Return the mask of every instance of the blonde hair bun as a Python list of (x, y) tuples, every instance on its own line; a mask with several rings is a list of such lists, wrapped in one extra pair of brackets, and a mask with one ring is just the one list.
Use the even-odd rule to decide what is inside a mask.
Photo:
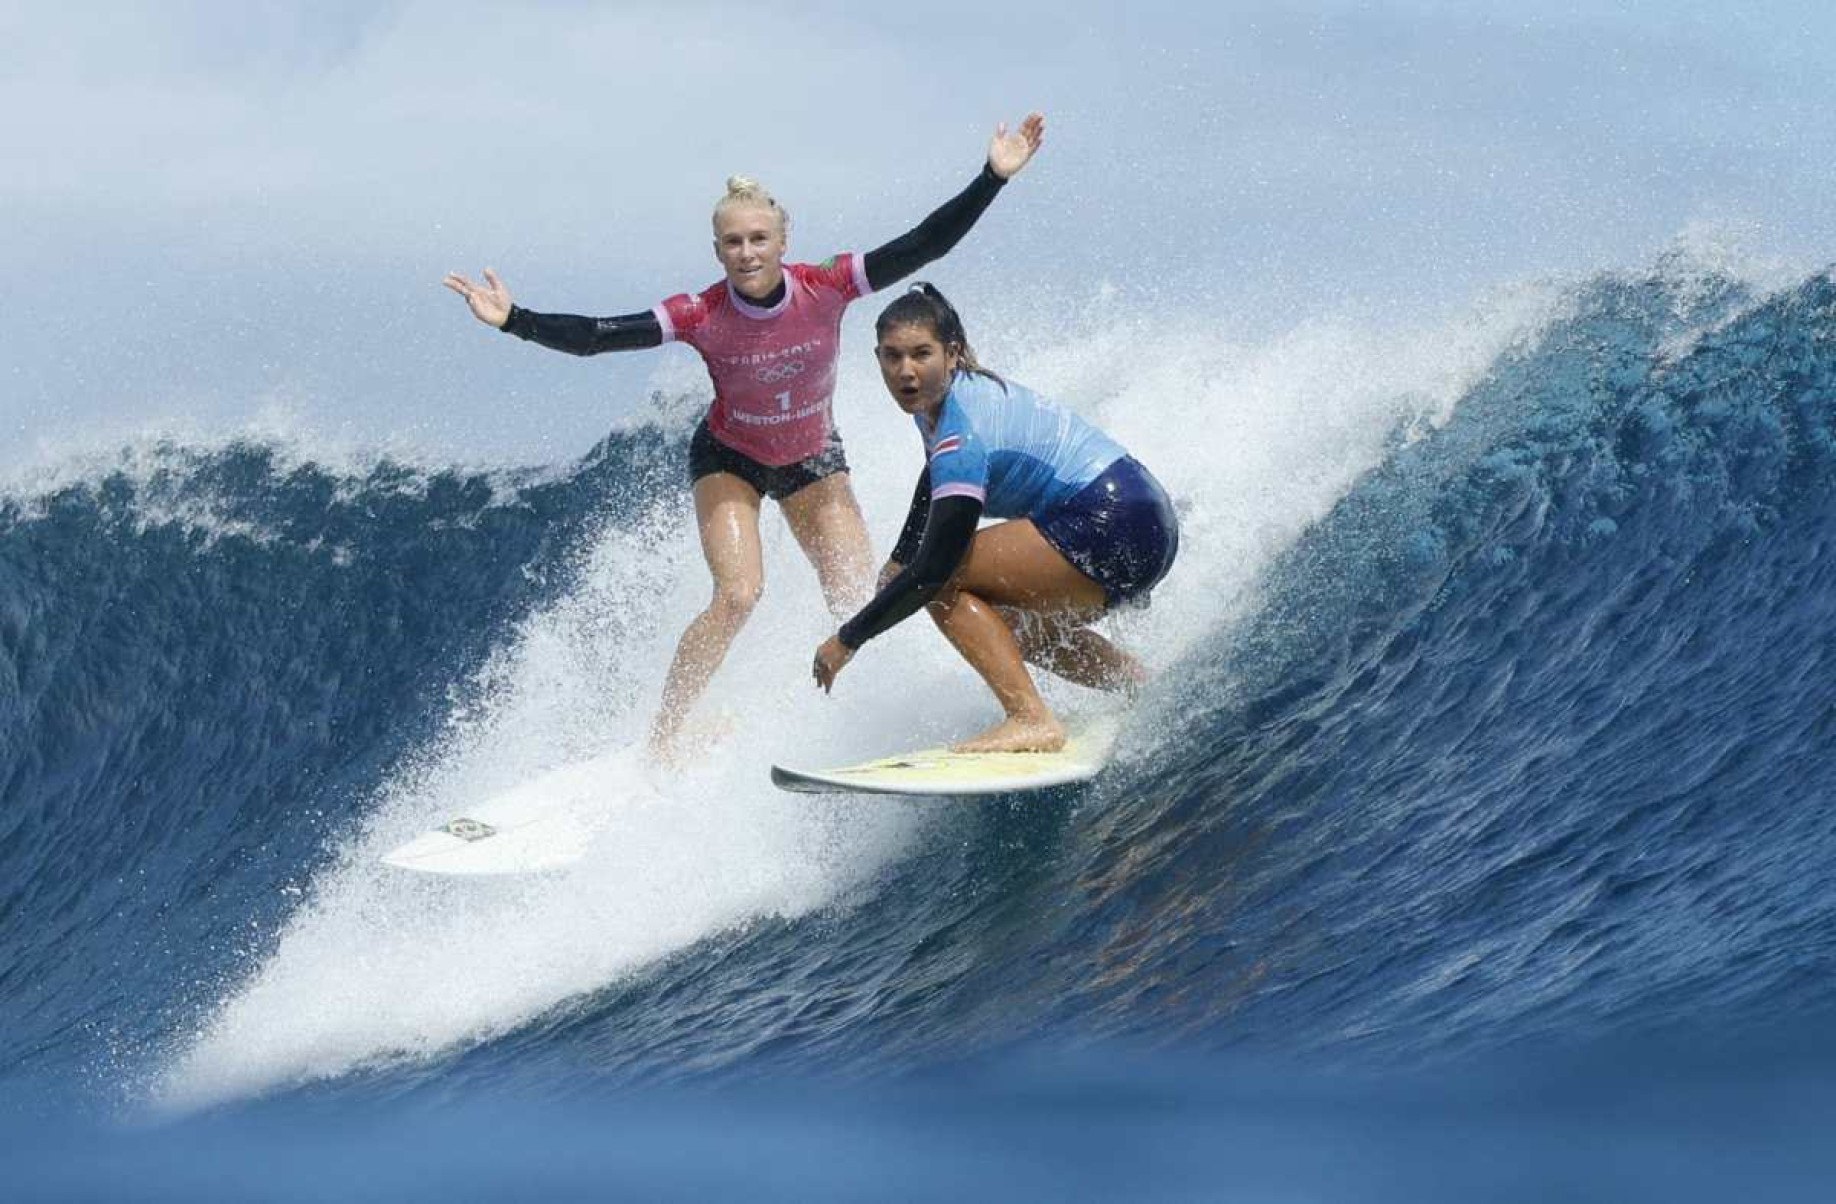
[(782, 230), (789, 230), (789, 213), (756, 178), (738, 174), (727, 177), (725, 194), (715, 206), (714, 216), (717, 220), (719, 215), (729, 207), (744, 204), (762, 206), (776, 213)]

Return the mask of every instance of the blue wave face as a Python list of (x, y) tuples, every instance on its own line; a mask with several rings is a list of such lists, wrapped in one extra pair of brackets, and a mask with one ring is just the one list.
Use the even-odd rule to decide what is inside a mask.
[(328, 834), (351, 826), (386, 767), (442, 718), (449, 694), (519, 614), (568, 581), (574, 546), (587, 526), (667, 486), (661, 473), (672, 461), (655, 437), (610, 440), (571, 474), (553, 482), (416, 471), (385, 463), (358, 478), (282, 462), (273, 448), (238, 446), (203, 454), (164, 446), (146, 466), (0, 509), (0, 913), (12, 917), (0, 946), (0, 999), (10, 1020), (0, 1054), (0, 1075), (80, 1082), (112, 1075), (197, 1015), (268, 939), (326, 855)]
[[(1836, 689), (1828, 633), (1836, 619), (1836, 566), (1827, 552), (1836, 514), (1836, 348), (1828, 334), (1836, 293), (1827, 277), (1755, 303), (1722, 281), (1597, 282), (1530, 350), (1502, 358), (1443, 430), (1399, 448), (1274, 568), (1262, 609), (1193, 659), (1181, 690), (1195, 712), (1168, 753), (1089, 834), (1077, 880), (1100, 884), (1060, 953), (1067, 1015), (1107, 1014), (1102, 1025), (1132, 1032), (1170, 1026), (1218, 1041), (1363, 1051), (1404, 1058), (1692, 1024), (1748, 1026), (1828, 1007), (1829, 947), (1814, 935), (1836, 918), (1836, 822), (1822, 802), (1836, 793), (1836, 760), (1828, 752)], [(1125, 986), (1078, 986), (1078, 965), (1126, 960)]]
[[(559, 1094), (564, 1084), (729, 1072), (904, 1071), (1038, 1043), (1102, 1039), (1206, 1050), (1411, 1062), (1699, 1024), (1743, 1026), (1827, 1006), (1834, 869), (1831, 626), (1836, 607), (1828, 534), (1836, 517), (1836, 287), (1825, 277), (1761, 298), (1728, 281), (1673, 272), (1589, 284), (1533, 342), (1503, 355), (1434, 430), (1399, 429), (1386, 456), (1264, 573), (1255, 607), (1209, 631), (1144, 701), (1129, 753), (1087, 794), (953, 811), (846, 908), (738, 925), (483, 1045), (316, 1089), (389, 1092), (418, 1084)], [(0, 513), (0, 753), (5, 753), (3, 998), (9, 1016), (0, 1076), (69, 1081), (119, 1047), (161, 1048), (186, 1031), (261, 954), (327, 857), (328, 834), (357, 822), (382, 776), (442, 718), (451, 692), (529, 608), (565, 591), (580, 542), (674, 482), (676, 446), (639, 436), (611, 441), (571, 473), (546, 483), (381, 468), (361, 480), (283, 464), (267, 448), (165, 453), (159, 473), (111, 477)], [(148, 519), (204, 505), (214, 525)]]

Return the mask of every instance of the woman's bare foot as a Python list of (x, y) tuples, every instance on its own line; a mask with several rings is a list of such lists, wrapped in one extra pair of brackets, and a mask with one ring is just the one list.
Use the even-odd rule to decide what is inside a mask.
[(652, 764), (667, 770), (681, 770), (699, 760), (712, 749), (732, 735), (738, 726), (736, 718), (730, 713), (722, 711), (709, 715), (700, 715), (666, 724), (660, 717), (653, 727), (647, 745), (647, 755)]
[(1067, 737), (1064, 727), (1051, 715), (1035, 718), (1009, 718), (974, 737), (951, 745), (953, 752), (1056, 752), (1064, 747)]
[(681, 768), (681, 754), (676, 734), (672, 732), (663, 732), (653, 729), (646, 743), (645, 752), (645, 759), (653, 767), (668, 771), (675, 771)]

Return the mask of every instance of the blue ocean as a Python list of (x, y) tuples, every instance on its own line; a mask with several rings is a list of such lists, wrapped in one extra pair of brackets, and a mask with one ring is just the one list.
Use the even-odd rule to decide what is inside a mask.
[[(0, 1162), (7, 1199), (679, 1199), (1820, 1200), (1836, 1187), (1836, 277), (1768, 279), (1674, 258), (1540, 288), (1428, 331), (1321, 324), (1254, 342), (1165, 323), (1066, 331), (1056, 345), (991, 332), (994, 366), (1098, 419), (1165, 480), (1182, 509), (1183, 556), (1151, 608), (1114, 622), (1156, 672), (1103, 778), (1045, 796), (931, 802), (786, 796), (766, 781), (774, 758), (886, 752), (967, 732), (994, 713), (980, 685), (922, 620), (871, 646), (826, 699), (808, 681), (809, 655), (832, 626), (797, 548), (767, 510), (768, 594), (702, 710), (702, 761), (661, 778), (633, 758), (676, 636), (705, 591), (682, 474), (693, 399), (623, 423), (572, 463), (479, 467), (319, 450), (307, 439), (146, 440), (61, 463), (0, 493)], [(606, 751), (606, 828), (577, 867), (534, 877), (459, 881), (391, 870), (379, 853), (483, 799)], [(838, 402), (860, 493), (881, 547), (896, 528), (920, 454), (860, 364)], [(1069, 712), (1095, 703), (1067, 685), (1050, 697)]]

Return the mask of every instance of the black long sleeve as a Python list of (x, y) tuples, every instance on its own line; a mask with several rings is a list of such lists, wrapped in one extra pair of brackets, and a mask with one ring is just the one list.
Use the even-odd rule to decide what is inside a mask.
[[(931, 601), (956, 572), (972, 543), (984, 504), (976, 498), (954, 496), (931, 500), (927, 510), (924, 533), (913, 561), (904, 567), (897, 576), (838, 631), (841, 642), (850, 649), (857, 649), (870, 639), (886, 631)], [(923, 486), (928, 495), (928, 472)]]
[(605, 352), (658, 347), (664, 342), (662, 328), (654, 312), (649, 310), (612, 317), (596, 318), (572, 315), (536, 313), (513, 305), (502, 331), (552, 349), (585, 357)]
[(931, 495), (930, 475), (928, 462), (920, 472), (915, 485), (907, 516), (889, 558), (893, 562), (902, 566), (912, 562), (916, 553), (925, 530)]
[(946, 254), (959, 243), (989, 206), (1006, 182), (985, 163), (980, 173), (962, 192), (936, 209), (911, 231), (865, 254), (863, 266), (868, 283), (876, 291), (902, 279)]

